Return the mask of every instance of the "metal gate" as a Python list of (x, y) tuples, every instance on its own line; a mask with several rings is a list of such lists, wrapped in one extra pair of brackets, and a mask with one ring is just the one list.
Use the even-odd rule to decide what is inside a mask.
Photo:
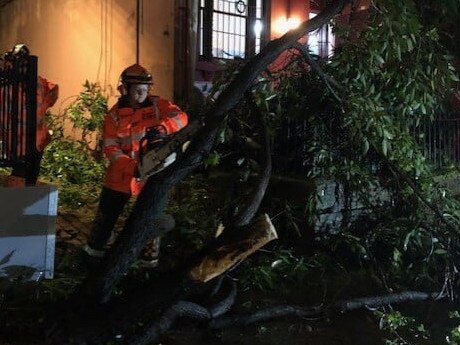
[(36, 91), (37, 89), (37, 57), (22, 51), (16, 54), (12, 52), (4, 54), (0, 61), (0, 167), (10, 167), (29, 164), (29, 158), (36, 150), (36, 131), (37, 121), (36, 117), (37, 105)]

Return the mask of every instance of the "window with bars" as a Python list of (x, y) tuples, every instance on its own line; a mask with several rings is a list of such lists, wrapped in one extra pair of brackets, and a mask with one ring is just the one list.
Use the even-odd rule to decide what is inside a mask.
[[(308, 36), (308, 42), (309, 48), (311, 53), (319, 56), (323, 58), (327, 58), (333, 53), (334, 43), (334, 36), (332, 33), (332, 28), (330, 24), (325, 24), (316, 30), (309, 33)], [(310, 12), (309, 17), (311, 19), (315, 17), (317, 13)]]
[(236, 57), (245, 58), (252, 56), (259, 52), (263, 43), (263, 36), (266, 29), (266, 10), (263, 0), (200, 0), (199, 23), (199, 53), (201, 58), (208, 59), (215, 58), (228, 59), (232, 59)]

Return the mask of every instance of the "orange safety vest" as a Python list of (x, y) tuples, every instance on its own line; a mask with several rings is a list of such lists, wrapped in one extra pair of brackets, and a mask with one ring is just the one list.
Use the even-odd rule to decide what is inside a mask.
[(103, 134), (104, 142), (104, 152), (110, 163), (106, 173), (104, 186), (110, 189), (133, 195), (139, 194), (144, 184), (134, 177), (134, 173), (139, 160), (139, 147), (140, 141), (146, 133), (146, 128), (162, 125), (166, 129), (167, 135), (178, 131), (186, 126), (188, 122), (188, 116), (176, 105), (165, 99), (155, 96), (150, 96), (147, 100), (140, 108), (136, 109), (131, 108), (123, 98), (111, 108), (105, 118)]

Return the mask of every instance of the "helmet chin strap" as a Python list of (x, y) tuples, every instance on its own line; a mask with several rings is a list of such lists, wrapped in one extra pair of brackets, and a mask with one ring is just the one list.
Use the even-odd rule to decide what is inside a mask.
[(129, 101), (131, 108), (136, 109), (140, 108), (141, 105), (142, 104), (137, 101), (133, 100), (132, 101), (131, 97)]

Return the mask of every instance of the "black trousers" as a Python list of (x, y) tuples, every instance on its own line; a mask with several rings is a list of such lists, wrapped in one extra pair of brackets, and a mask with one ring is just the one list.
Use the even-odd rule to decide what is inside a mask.
[[(90, 236), (88, 240), (88, 245), (92, 248), (98, 250), (103, 250), (112, 233), (114, 227), (126, 204), (132, 195), (103, 187), (95, 219), (92, 227)], [(152, 259), (158, 256), (159, 246), (159, 238), (152, 238), (147, 241), (142, 253), (142, 256), (146, 259)], [(173, 229), (175, 225), (174, 217), (165, 214), (154, 220), (154, 227), (159, 227), (162, 234)]]
[(111, 236), (114, 227), (116, 223), (131, 195), (129, 194), (116, 191), (103, 187), (102, 190), (98, 207), (91, 231), (91, 233), (87, 244), (92, 248), (98, 250), (102, 250)]

